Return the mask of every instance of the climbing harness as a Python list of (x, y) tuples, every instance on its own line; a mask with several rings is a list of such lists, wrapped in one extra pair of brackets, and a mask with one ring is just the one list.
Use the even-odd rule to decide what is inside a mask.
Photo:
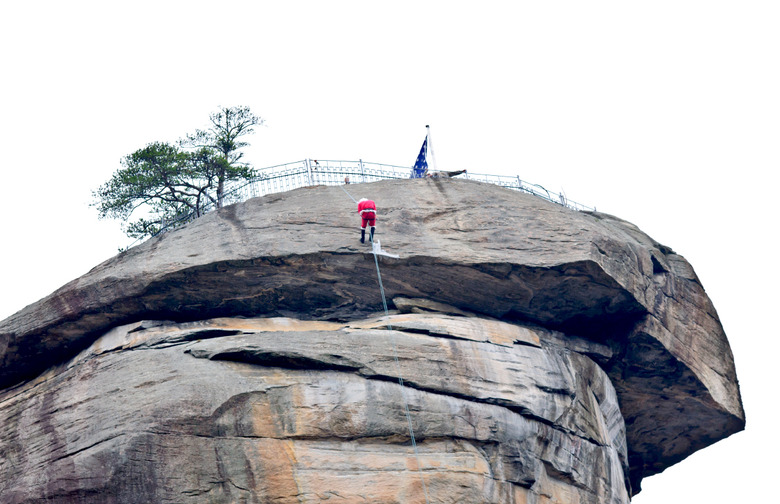
[[(392, 345), (398, 380), (403, 398), (405, 414), (408, 426), (410, 438), (415, 456), (425, 498), (426, 504), (430, 503), (427, 487), (423, 476), (422, 467), (414, 433), (413, 426), (406, 393), (406, 388), (403, 381), (395, 338), (391, 337)], [(374, 257), (381, 297), (385, 316), (389, 316), (389, 312), (379, 266), (378, 261), (378, 255), (382, 255), (394, 258), (399, 258), (399, 255), (390, 254), (381, 250), (381, 246), (378, 240), (374, 241), (372, 238), (372, 252)], [(343, 186), (340, 186), (355, 204), (356, 201), (346, 190)], [(388, 330), (393, 331), (391, 324), (388, 322), (387, 326)]]

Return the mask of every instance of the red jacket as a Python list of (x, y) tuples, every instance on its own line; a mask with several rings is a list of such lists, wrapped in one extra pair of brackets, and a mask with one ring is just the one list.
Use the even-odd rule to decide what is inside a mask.
[(376, 213), (376, 206), (374, 201), (370, 200), (365, 200), (367, 201), (362, 201), (358, 203), (358, 212), (362, 217), (366, 213), (370, 214), (371, 213)]

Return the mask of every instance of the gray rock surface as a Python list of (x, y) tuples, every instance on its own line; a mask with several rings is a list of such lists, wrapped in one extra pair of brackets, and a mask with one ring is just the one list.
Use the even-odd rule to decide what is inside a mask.
[[(424, 502), (425, 491), (436, 502), (627, 502), (645, 476), (661, 471), (696, 451), (745, 427), (732, 354), (715, 310), (689, 263), (627, 222), (605, 214), (575, 212), (528, 195), (490, 185), (454, 179), (420, 179), (349, 186), (354, 197), (370, 196), (379, 205), (378, 240), (399, 259), (372, 255), (360, 242), (355, 205), (339, 187), (308, 188), (255, 199), (217, 211), (121, 254), (0, 323), (0, 494), (2, 502), (163, 502), (311, 502), (341, 498), (345, 502)], [(420, 456), (411, 455), (404, 403), (409, 407)], [(383, 318), (376, 266), (380, 269), (392, 314)]]

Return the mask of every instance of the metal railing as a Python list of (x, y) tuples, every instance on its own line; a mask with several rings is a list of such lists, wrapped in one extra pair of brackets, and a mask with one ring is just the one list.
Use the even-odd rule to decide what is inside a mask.
[(517, 190), (540, 197), (548, 201), (562, 205), (568, 208), (580, 211), (596, 211), (595, 207), (591, 207), (569, 200), (564, 194), (554, 193), (549, 191), (540, 185), (527, 182), (522, 180), (517, 176), (492, 175), (482, 174), (472, 174), (466, 173), (461, 176), (467, 179), (490, 183), (504, 187)]
[(411, 168), (391, 165), (358, 161), (318, 160), (307, 159), (270, 167), (258, 170), (258, 175), (250, 181), (245, 181), (230, 184), (225, 191), (225, 203), (233, 203), (243, 201), (249, 198), (273, 193), (282, 192), (302, 187), (318, 185), (339, 185), (349, 183), (359, 183), (372, 182), (387, 179), (399, 179), (408, 178)]
[[(411, 168), (394, 165), (358, 161), (320, 160), (304, 159), (304, 160), (272, 166), (257, 170), (257, 176), (248, 181), (235, 181), (227, 183), (223, 195), (223, 205), (241, 202), (251, 198), (269, 194), (283, 192), (307, 186), (324, 185), (332, 186), (345, 184), (373, 182), (388, 179), (406, 179), (410, 177)], [(458, 177), (493, 184), (527, 193), (578, 211), (595, 211), (595, 207), (591, 207), (569, 200), (564, 195), (547, 191), (544, 187), (521, 180), (518, 176), (475, 174), (466, 172)], [(156, 235), (195, 219), (197, 215), (194, 211), (163, 222), (161, 229)], [(209, 202), (200, 210), (200, 216), (214, 209), (214, 202)], [(141, 238), (129, 246), (137, 244)]]
[[(247, 182), (235, 183), (225, 191), (225, 204), (243, 201), (252, 197), (291, 190), (301, 187), (317, 185), (335, 185), (371, 182), (387, 179), (408, 179), (411, 171), (410, 167), (360, 161), (350, 161), (318, 160), (307, 159), (299, 161), (270, 167), (258, 170), (258, 176)], [(466, 179), (489, 183), (525, 192), (578, 211), (594, 211), (594, 208), (569, 200), (564, 195), (550, 192), (540, 185), (521, 180), (519, 176), (476, 174), (466, 172), (459, 177)]]

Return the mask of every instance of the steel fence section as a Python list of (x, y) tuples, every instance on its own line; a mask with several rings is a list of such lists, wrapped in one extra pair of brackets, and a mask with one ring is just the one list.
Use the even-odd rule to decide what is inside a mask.
[(332, 160), (312, 160), (310, 165), (313, 185), (338, 185), (350, 183), (363, 183), (389, 179), (395, 179), (408, 178), (410, 168), (376, 163), (371, 163), (360, 160), (354, 161)]
[(310, 185), (306, 161), (299, 161), (268, 167), (257, 171), (257, 175), (248, 181), (233, 182), (227, 186), (224, 193), (223, 200), (230, 203), (241, 202), (251, 198), (279, 192), (283, 192)]
[(579, 211), (595, 211), (595, 207), (591, 207), (569, 200), (565, 195), (551, 192), (540, 185), (521, 180), (518, 176), (514, 176), (483, 174), (474, 174), (466, 172), (463, 176), (468, 179), (492, 184), (521, 191), (544, 199), (551, 202)]
[[(230, 182), (226, 184), (223, 194), (223, 205), (238, 203), (253, 198), (310, 186), (322, 185), (329, 186), (372, 182), (390, 179), (406, 179), (410, 177), (411, 167), (369, 162), (361, 160), (319, 160), (306, 159), (268, 167), (256, 170), (256, 176), (249, 180)], [(595, 211), (595, 207), (590, 207), (567, 199), (565, 195), (550, 192), (540, 185), (524, 181), (517, 176), (466, 173), (461, 176), (467, 179), (496, 185), (524, 192), (578, 211)], [(195, 219), (197, 215), (195, 211), (177, 217), (167, 222), (155, 236)], [(210, 201), (199, 210), (202, 215), (214, 209), (214, 204)], [(140, 239), (129, 246), (137, 244)]]

